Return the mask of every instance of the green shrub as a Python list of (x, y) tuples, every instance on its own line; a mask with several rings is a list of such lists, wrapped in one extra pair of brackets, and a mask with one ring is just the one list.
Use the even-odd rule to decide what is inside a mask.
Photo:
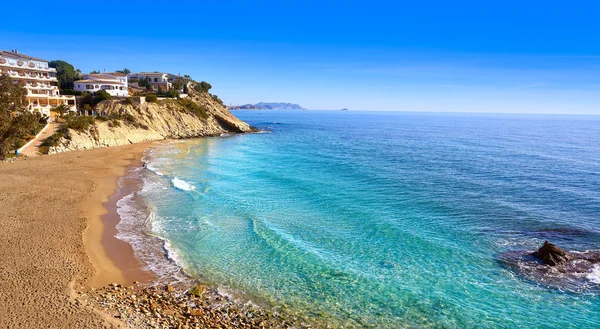
[(179, 98), (179, 93), (178, 91), (174, 89), (171, 89), (164, 94), (169, 98)]
[(178, 99), (177, 102), (181, 105), (187, 110), (195, 115), (199, 118), (207, 119), (209, 117), (206, 111), (203, 107), (191, 100), (186, 98), (182, 99)]
[(134, 105), (134, 101), (132, 97), (128, 97), (123, 101), (127, 104), (130, 105)]
[(210, 84), (204, 81), (200, 82), (201, 83), (196, 82), (196, 90), (199, 92), (208, 92), (212, 87)]
[(16, 139), (13, 146), (14, 149), (17, 150), (22, 147), (26, 143), (25, 140), (21, 139)]
[(211, 98), (218, 103), (223, 106), (224, 105), (222, 100), (216, 95), (212, 94), (210, 94)]
[(96, 104), (102, 101), (112, 99), (112, 97), (108, 92), (104, 90), (101, 90), (94, 93), (94, 100)]
[(156, 95), (147, 95), (149, 96), (145, 96), (147, 97), (145, 98), (147, 102), (157, 102), (158, 99)]
[(39, 152), (43, 154), (48, 154), (49, 152), (50, 147), (54, 147), (59, 145), (59, 142), (61, 138), (65, 137), (65, 132), (61, 129), (43, 141), (39, 149)]
[(78, 116), (70, 114), (65, 117), (66, 121), (62, 128), (63, 129), (71, 129), (75, 130), (79, 132), (86, 132), (95, 122), (95, 118), (92, 116), (85, 116), (87, 115)]
[(61, 95), (72, 95), (77, 96), (82, 95), (82, 92), (80, 91), (76, 91), (72, 89), (61, 89), (60, 91)]

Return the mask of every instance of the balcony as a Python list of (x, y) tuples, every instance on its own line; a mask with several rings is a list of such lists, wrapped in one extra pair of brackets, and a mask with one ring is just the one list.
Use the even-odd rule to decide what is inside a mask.
[(47, 76), (35, 73), (31, 73), (20, 71), (8, 70), (10, 71), (5, 71), (10, 77), (20, 79), (38, 80), (47, 81), (56, 81), (58, 80), (54, 77)]
[(57, 71), (53, 68), (49, 68), (49, 67), (38, 64), (34, 64), (34, 66), (33, 67), (28, 64), (23, 63), (25, 64), (19, 66), (17, 63), (12, 63), (8, 60), (5, 64), (0, 63), (0, 67), (16, 68), (20, 68), (33, 71), (51, 72), (55, 72)]

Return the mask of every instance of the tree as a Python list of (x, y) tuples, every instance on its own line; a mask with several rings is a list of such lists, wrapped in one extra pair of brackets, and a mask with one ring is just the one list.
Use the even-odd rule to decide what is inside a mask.
[(174, 89), (178, 90), (183, 90), (187, 84), (190, 80), (190, 79), (184, 76), (185, 77), (178, 77), (175, 79), (174, 80), (172, 84)]
[(100, 90), (94, 93), (94, 99), (96, 103), (106, 100), (108, 100), (112, 99), (112, 97), (107, 91), (103, 90)]
[(127, 68), (126, 68), (122, 70), (117, 70), (116, 72), (122, 73), (125, 74), (129, 74), (132, 72)]
[(145, 88), (150, 91), (153, 90), (153, 87), (148, 77), (144, 78), (140, 78), (138, 81), (138, 86), (142, 88)]
[(69, 112), (70, 108), (66, 105), (63, 104), (55, 107), (50, 110), (57, 113), (62, 117), (65, 114)]
[(196, 87), (198, 91), (207, 92), (213, 87), (208, 83), (204, 81), (201, 82), (196, 84)]
[(7, 153), (19, 146), (23, 144), (23, 140), (27, 135), (34, 134), (40, 129), (42, 124), (45, 124), (45, 119), (39, 114), (30, 112), (27, 108), (26, 89), (9, 77), (5, 75), (0, 75), (0, 160), (5, 159)]
[(90, 74), (100, 74), (100, 71), (96, 70), (92, 71), (91, 70)]
[(62, 89), (73, 89), (74, 87), (73, 81), (78, 77), (77, 71), (75, 70), (74, 66), (67, 62), (62, 60), (57, 60), (49, 62), (49, 67), (54, 68), (57, 70), (56, 76), (59, 83), (59, 87), (62, 91)]

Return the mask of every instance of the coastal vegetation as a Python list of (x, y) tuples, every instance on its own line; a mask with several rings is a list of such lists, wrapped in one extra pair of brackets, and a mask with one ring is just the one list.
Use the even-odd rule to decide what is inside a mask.
[(165, 96), (169, 98), (179, 98), (179, 92), (175, 89), (171, 89), (165, 93)]
[(40, 147), (39, 152), (43, 154), (48, 154), (51, 147), (55, 147), (59, 145), (62, 138), (70, 139), (70, 130), (72, 130), (83, 133), (89, 133), (92, 135), (97, 134), (94, 128), (95, 120), (95, 116), (88, 116), (84, 115), (80, 116), (73, 113), (69, 113), (62, 117), (64, 122), (61, 128), (52, 135), (43, 141)]
[[(153, 87), (148, 78), (139, 78), (141, 79), (137, 79), (138, 86), (142, 88), (146, 88), (146, 90), (151, 91), (153, 90)], [(131, 79), (130, 82), (136, 82), (136, 80), (135, 79)]]
[(207, 119), (208, 115), (205, 108), (204, 108), (200, 105), (188, 99), (179, 99), (178, 98), (177, 103), (183, 106), (183, 108), (192, 113), (198, 118)]
[(74, 92), (74, 81), (79, 79), (79, 75), (77, 71), (72, 64), (62, 60), (55, 60), (49, 62), (48, 67), (56, 69), (56, 75), (61, 93), (66, 94), (70, 92)]
[(132, 71), (127, 68), (125, 68), (122, 70), (118, 70), (115, 72), (126, 74), (132, 73), (130, 72)]
[(85, 92), (81, 94), (82, 98), (80, 102), (80, 104), (84, 110), (91, 111), (93, 108), (95, 106), (102, 101), (107, 100), (109, 100), (113, 98), (109, 93), (104, 90), (99, 91), (92, 94), (88, 92)]
[(26, 90), (9, 77), (5, 75), (0, 75), (0, 160), (4, 160), (8, 154), (24, 145), (30, 139), (38, 133), (46, 124), (47, 118), (38, 113), (32, 113), (27, 109)]

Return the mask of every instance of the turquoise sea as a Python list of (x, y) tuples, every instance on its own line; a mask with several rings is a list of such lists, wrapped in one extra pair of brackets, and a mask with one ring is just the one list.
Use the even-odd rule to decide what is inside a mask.
[[(600, 328), (600, 265), (565, 286), (551, 284), (543, 277), (530, 279), (502, 263), (503, 254), (512, 250), (535, 251), (546, 239), (572, 252), (600, 249), (600, 116), (567, 116), (330, 111), (235, 111), (235, 115), (264, 131), (260, 133), (164, 143), (145, 152), (147, 168), (139, 171), (144, 189), (119, 201), (120, 237), (132, 243), (137, 255), (166, 280), (179, 280), (182, 271), (219, 287), (222, 292), (240, 296), (281, 311), (298, 314), (316, 322), (348, 327), (404, 328)], [(147, 234), (162, 239), (158, 248)], [(165, 262), (163, 247), (171, 260)]]

